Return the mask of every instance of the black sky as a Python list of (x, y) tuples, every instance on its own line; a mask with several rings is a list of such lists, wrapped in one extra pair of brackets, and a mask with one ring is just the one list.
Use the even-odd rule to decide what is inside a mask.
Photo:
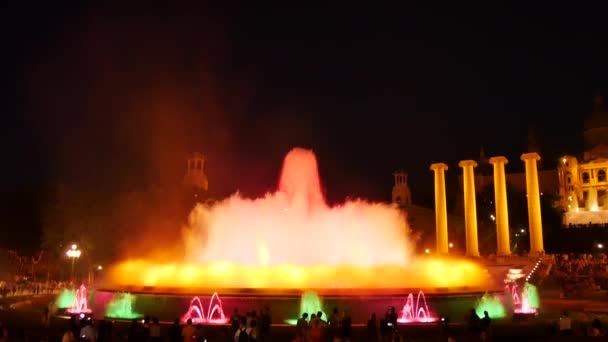
[(456, 178), (457, 160), (476, 158), (482, 145), (488, 155), (506, 155), (511, 169), (520, 169), (519, 155), (525, 151), (529, 126), (533, 126), (548, 165), (559, 155), (580, 152), (583, 118), (591, 111), (594, 92), (606, 86), (608, 71), (604, 11), (580, 1), (561, 8), (557, 3), (520, 6), (492, 4), (435, 8), (404, 5), (400, 7), (270, 8), (255, 7), (128, 9), (122, 6), (113, 8), (58, 8), (49, 4), (7, 10), (4, 14), (4, 47), (1, 62), (5, 100), (0, 150), (5, 160), (1, 180), (6, 188), (61, 181), (84, 187), (117, 190), (145, 188), (156, 182), (169, 182), (183, 173), (183, 155), (196, 149), (209, 155), (208, 169), (212, 191), (222, 195), (238, 189), (251, 197), (275, 188), (283, 155), (292, 147), (301, 146), (316, 150), (329, 201), (336, 202), (348, 196), (387, 200), (390, 195), (393, 169), (404, 168), (409, 172), (415, 202), (432, 205), (432, 180), (429, 163), (446, 161), (450, 167), (449, 177)]

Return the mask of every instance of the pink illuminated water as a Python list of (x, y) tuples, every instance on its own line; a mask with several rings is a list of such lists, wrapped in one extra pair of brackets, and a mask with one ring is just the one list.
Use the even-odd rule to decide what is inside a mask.
[(200, 324), (204, 323), (209, 324), (223, 324), (227, 323), (229, 319), (225, 317), (221, 301), (216, 291), (211, 297), (207, 311), (207, 315), (205, 315), (204, 308), (199, 297), (197, 296), (192, 299), (187, 312), (182, 317), (182, 322), (186, 322), (191, 318), (193, 324)]
[(523, 314), (535, 314), (537, 313), (537, 309), (530, 306), (529, 299), (529, 298), (526, 287), (524, 287), (524, 289), (521, 295), (520, 306), (514, 309), (514, 313)]
[(87, 291), (86, 287), (82, 284), (76, 291), (75, 297), (73, 302), (72, 307), (66, 310), (67, 312), (73, 314), (90, 313), (93, 311), (88, 308), (88, 304)]
[(520, 297), (518, 293), (518, 287), (516, 283), (510, 283), (505, 286), (505, 292), (509, 293), (511, 295), (512, 301), (514, 305), (520, 305), (521, 303)]
[(537, 309), (533, 308), (531, 308), (528, 301), (527, 296), (523, 296), (521, 301), (521, 305), (520, 307), (515, 309), (514, 311), (515, 313), (524, 314), (533, 314), (537, 313)]
[(429, 309), (424, 295), (422, 291), (419, 291), (415, 303), (413, 294), (409, 294), (403, 307), (400, 318), (398, 320), (399, 323), (418, 323), (433, 322), (438, 319), (432, 315)]

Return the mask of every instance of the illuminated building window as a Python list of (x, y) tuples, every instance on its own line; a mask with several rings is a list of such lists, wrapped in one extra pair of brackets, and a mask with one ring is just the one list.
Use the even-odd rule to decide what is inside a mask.
[(597, 174), (597, 178), (598, 182), (605, 182), (606, 180), (606, 171), (604, 170), (599, 170)]
[(582, 182), (585, 183), (589, 183), (590, 181), (590, 176), (588, 172), (584, 172), (582, 175)]
[(197, 162), (197, 167), (195, 167), (199, 170), (203, 169), (202, 168), (202, 161), (200, 160), (198, 161)]

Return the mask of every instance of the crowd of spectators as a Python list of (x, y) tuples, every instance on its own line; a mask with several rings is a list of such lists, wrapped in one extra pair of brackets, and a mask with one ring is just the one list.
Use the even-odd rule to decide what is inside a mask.
[(0, 298), (3, 298), (11, 296), (23, 296), (27, 295), (50, 294), (55, 293), (70, 284), (54, 281), (42, 282), (26, 281), (14, 282), (0, 281)]
[(594, 255), (588, 254), (573, 254), (553, 255), (546, 259), (548, 264), (548, 274), (556, 280), (560, 284), (562, 296), (567, 297), (579, 296), (601, 290), (608, 290), (608, 258), (604, 253)]

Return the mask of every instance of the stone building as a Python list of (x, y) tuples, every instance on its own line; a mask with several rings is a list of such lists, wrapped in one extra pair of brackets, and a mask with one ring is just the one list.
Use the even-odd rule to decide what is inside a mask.
[(574, 156), (566, 155), (560, 158), (558, 165), (560, 205), (565, 212), (563, 221), (565, 225), (594, 224), (603, 224), (608, 223), (608, 181), (607, 177), (608, 169), (608, 113), (602, 96), (595, 96), (593, 113), (585, 120), (583, 135), (585, 151), (580, 159)]

